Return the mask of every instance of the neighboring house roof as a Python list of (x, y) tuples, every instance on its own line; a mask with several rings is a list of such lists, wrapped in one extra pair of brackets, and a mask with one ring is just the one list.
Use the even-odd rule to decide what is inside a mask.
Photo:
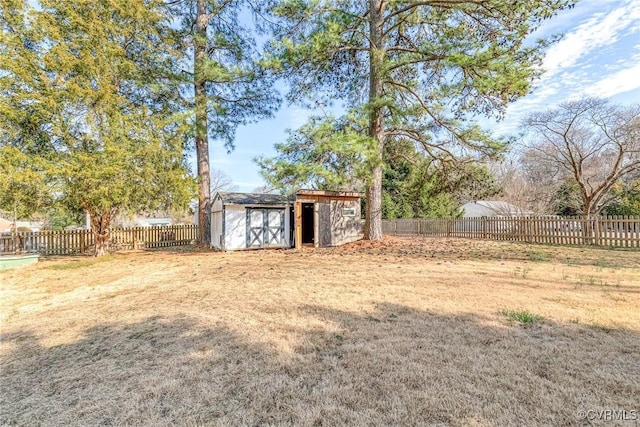
[(218, 195), (224, 205), (279, 205), (287, 205), (290, 201), (289, 197), (276, 194), (245, 193), (225, 192), (220, 192), (216, 194)]
[[(16, 226), (18, 230), (26, 228), (32, 231), (40, 231), (42, 227), (42, 223), (38, 222), (24, 221), (16, 221)], [(13, 228), (13, 221), (4, 219), (5, 218), (0, 218), (0, 232), (4, 232), (9, 231)]]
[(139, 224), (145, 226), (150, 226), (165, 225), (173, 223), (171, 218), (142, 218), (138, 217), (134, 220)]
[(488, 211), (495, 215), (531, 215), (533, 212), (503, 201), (476, 201), (464, 204), (461, 208), (467, 212), (472, 211), (478, 211), (477, 207), (481, 207), (484, 212)]

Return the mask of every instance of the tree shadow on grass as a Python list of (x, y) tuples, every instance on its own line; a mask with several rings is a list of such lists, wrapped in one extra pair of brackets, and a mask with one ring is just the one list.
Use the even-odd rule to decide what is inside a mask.
[[(0, 400), (0, 425), (418, 425), (581, 425), (584, 421), (575, 417), (579, 410), (608, 409), (637, 410), (640, 381), (637, 356), (640, 352), (640, 333), (629, 330), (604, 331), (582, 325), (547, 322), (526, 327), (497, 318), (429, 312), (391, 304), (379, 304), (373, 312), (345, 312), (321, 306), (301, 306), (293, 314), (321, 327), (297, 327), (295, 322), (275, 326), (288, 336), (295, 336), (294, 347), (285, 352), (269, 339), (257, 342), (220, 321), (204, 324), (191, 317), (152, 317), (137, 323), (112, 322), (86, 330), (83, 337), (73, 342), (46, 348), (33, 331), (12, 331), (2, 337)], [(265, 324), (265, 332), (275, 325)]]

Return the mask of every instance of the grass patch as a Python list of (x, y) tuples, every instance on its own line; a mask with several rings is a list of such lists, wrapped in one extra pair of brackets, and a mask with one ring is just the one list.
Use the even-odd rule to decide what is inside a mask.
[(543, 316), (530, 312), (526, 310), (512, 310), (504, 309), (500, 311), (500, 314), (507, 318), (508, 320), (525, 324), (534, 324), (542, 322), (545, 318)]
[(531, 261), (543, 262), (547, 262), (551, 260), (552, 258), (551, 254), (543, 252), (535, 251), (529, 251), (527, 255), (528, 259)]
[[(611, 401), (621, 408), (637, 407), (640, 383), (636, 349), (640, 347), (640, 266), (638, 253), (568, 248), (541, 249), (537, 246), (514, 243), (427, 238), (386, 238), (379, 242), (365, 242), (328, 249), (253, 251), (227, 253), (154, 251), (115, 255), (101, 259), (79, 256), (50, 258), (27, 269), (0, 271), (0, 425), (207, 425), (514, 425), (514, 399), (518, 400), (517, 416), (533, 425), (559, 425), (575, 419), (576, 405), (566, 396), (579, 396), (587, 390), (591, 399), (585, 405), (600, 407)], [(567, 254), (593, 261), (603, 255), (619, 258), (631, 268), (598, 272), (593, 265), (565, 266), (560, 261)], [(530, 251), (549, 252), (554, 261), (534, 264), (526, 259)], [(620, 287), (605, 288), (586, 286), (590, 276)], [(584, 285), (578, 291), (572, 287), (580, 274)], [(504, 255), (504, 259), (489, 259), (492, 254)]]
[(71, 261), (73, 262), (55, 264), (47, 266), (48, 269), (60, 271), (65, 270), (72, 270), (92, 266), (95, 262), (93, 261)]
[(78, 260), (79, 259), (70, 259), (70, 260), (49, 265), (46, 265), (46, 268), (50, 270), (62, 271), (67, 270), (73, 270), (82, 268), (89, 267), (98, 263), (107, 262), (114, 260), (115, 256), (111, 254), (102, 257), (96, 258), (90, 258)]
[(594, 329), (608, 334), (612, 332), (613, 330), (614, 329), (610, 327), (600, 323), (593, 323), (589, 326)]

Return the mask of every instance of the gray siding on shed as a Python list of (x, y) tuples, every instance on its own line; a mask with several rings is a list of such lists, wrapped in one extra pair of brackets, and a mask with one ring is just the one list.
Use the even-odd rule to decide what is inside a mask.
[[(331, 233), (331, 246), (335, 246), (356, 241), (361, 239), (363, 226), (361, 218), (361, 208), (359, 200), (331, 200), (331, 207), (332, 222)], [(343, 216), (343, 209), (355, 209), (355, 216)]]
[(316, 227), (318, 238), (318, 245), (321, 247), (333, 246), (332, 239), (332, 219), (331, 201), (320, 201), (316, 203), (318, 215), (317, 214), (318, 222)]

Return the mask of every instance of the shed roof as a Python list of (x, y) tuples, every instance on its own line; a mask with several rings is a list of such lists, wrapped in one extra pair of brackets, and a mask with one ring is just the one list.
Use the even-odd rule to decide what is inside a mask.
[(344, 197), (359, 198), (363, 196), (363, 193), (350, 191), (339, 191), (317, 190), (302, 189), (295, 192), (296, 196), (313, 196), (336, 197)]
[(218, 195), (221, 199), (224, 205), (284, 205), (288, 204), (290, 201), (288, 197), (277, 194), (246, 193), (227, 192), (219, 192)]

